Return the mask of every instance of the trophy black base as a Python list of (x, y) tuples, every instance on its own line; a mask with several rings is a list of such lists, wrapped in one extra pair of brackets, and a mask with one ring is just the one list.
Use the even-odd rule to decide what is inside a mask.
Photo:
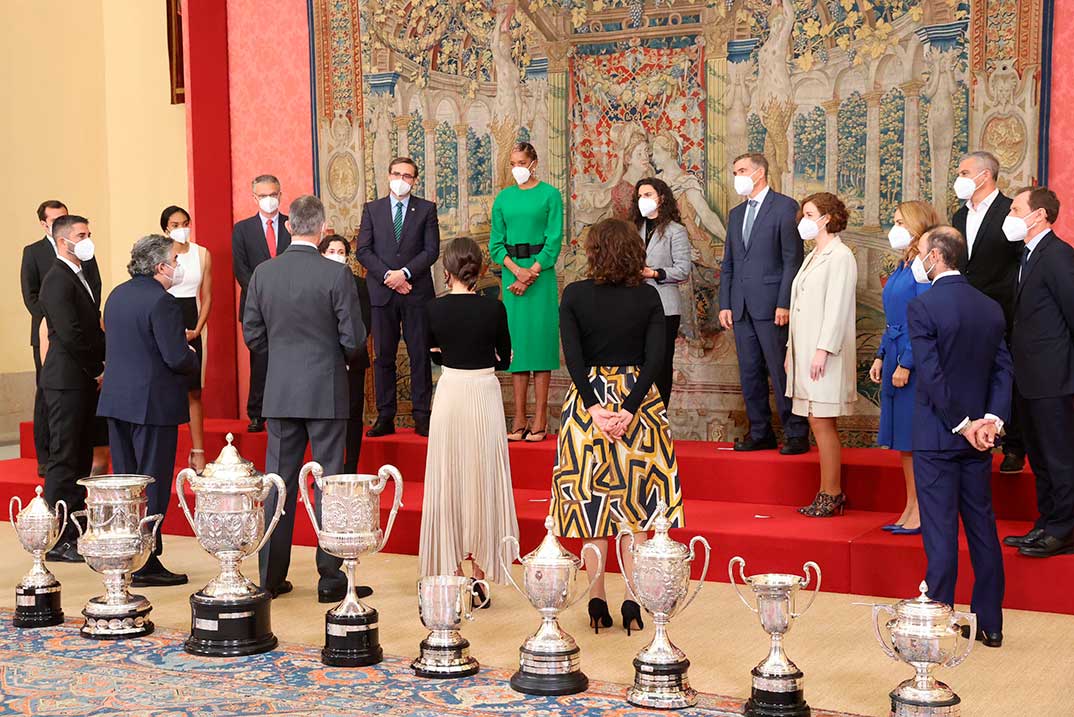
[(543, 653), (529, 650), (522, 646), (520, 650), (520, 669), (510, 677), (510, 685), (515, 691), (526, 694), (545, 696), (558, 696), (574, 694), (585, 691), (589, 683), (588, 677), (579, 669), (580, 653), (579, 647), (565, 652)]
[(64, 620), (64, 615), (61, 605), (60, 584), (50, 586), (42, 587), (16, 587), (16, 606), (13, 621), (14, 626), (20, 628), (36, 628), (53, 626), (62, 624)]
[(234, 657), (258, 654), (274, 649), (279, 643), (271, 629), (271, 596), (266, 590), (259, 590), (249, 597), (238, 599), (224, 599), (209, 597), (198, 591), (190, 596), (191, 616), (191, 634), (184, 643), (184, 650), (190, 654), (212, 657)]
[(919, 701), (902, 698), (893, 691), (890, 695), (891, 701), (890, 717), (961, 717), (960, 698), (955, 694), (949, 699), (930, 702)]
[(372, 609), (368, 614), (352, 616), (333, 615), (330, 610), (326, 615), (326, 635), (325, 644), (321, 654), (322, 663), (329, 666), (342, 667), (355, 667), (368, 666), (380, 663), (383, 659), (383, 651), (379, 643), (378, 612)]
[[(804, 692), (801, 686), (804, 675), (799, 671), (790, 675), (770, 676), (762, 674), (756, 668), (752, 671), (753, 683), (750, 699), (745, 703), (744, 717), (810, 717), (811, 711), (804, 698)], [(778, 686), (786, 687), (786, 690), (771, 689)]]
[(83, 609), (82, 613), (85, 618), (85, 622), (79, 632), (83, 637), (99, 640), (120, 640), (147, 636), (154, 631), (154, 623), (147, 618), (151, 610), (151, 606), (136, 607), (122, 613), (99, 614), (88, 609)]
[(412, 662), (411, 667), (415, 675), (422, 678), (445, 679), (468, 677), (478, 674), (480, 666), (477, 660), (469, 655), (470, 642), (462, 638), (458, 643), (448, 646), (431, 644), (425, 639), (420, 644), (420, 656)]
[(689, 686), (688, 676), (689, 660), (668, 664), (651, 664), (635, 658), (633, 663), (635, 668), (635, 676), (634, 685), (627, 691), (627, 701), (637, 706), (655, 709), (682, 709), (696, 705), (698, 698), (696, 691)]

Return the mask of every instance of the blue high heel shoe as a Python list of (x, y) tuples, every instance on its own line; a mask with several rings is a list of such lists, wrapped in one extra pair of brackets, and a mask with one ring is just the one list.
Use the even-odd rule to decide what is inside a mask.
[(891, 531), (890, 532), (894, 535), (920, 535), (922, 531), (920, 527), (912, 529), (904, 528), (901, 526)]
[(893, 524), (888, 524), (881, 526), (881, 529), (885, 531), (892, 532), (898, 529), (902, 529), (902, 525), (897, 523), (891, 523)]

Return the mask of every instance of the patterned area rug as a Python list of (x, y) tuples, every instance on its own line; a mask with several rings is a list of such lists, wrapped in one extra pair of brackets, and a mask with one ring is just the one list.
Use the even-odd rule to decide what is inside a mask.
[[(301, 645), (283, 645), (274, 652), (245, 658), (211, 659), (186, 655), (181, 646), (186, 634), (161, 628), (148, 638), (111, 642), (81, 638), (76, 620), (54, 628), (21, 631), (11, 626), (11, 610), (0, 610), (0, 715), (165, 717), (194, 716), (226, 717), (280, 715), (428, 717), (474, 715), (574, 717), (669, 714), (635, 708), (624, 702), (625, 686), (593, 681), (585, 694), (556, 698), (531, 697), (514, 692), (509, 686), (510, 670), (485, 668), (475, 677), (449, 681), (417, 679), (409, 669), (410, 658), (388, 657), (376, 667), (344, 669), (326, 667), (319, 662), (319, 648)], [(676, 714), (715, 717), (741, 714), (742, 703), (738, 700), (703, 694), (698, 707)], [(813, 710), (814, 717), (854, 717), (841, 713)]]

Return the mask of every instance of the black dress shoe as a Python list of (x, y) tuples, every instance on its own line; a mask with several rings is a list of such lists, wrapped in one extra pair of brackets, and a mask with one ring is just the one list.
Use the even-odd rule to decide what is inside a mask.
[(415, 433), (420, 436), (424, 437), (428, 437), (429, 433), (430, 422), (428, 416), (423, 418), (415, 418)]
[(293, 586), (291, 582), (287, 580), (284, 580), (277, 586), (268, 590), (273, 599), (285, 594), (292, 592)]
[(162, 567), (160, 569), (149, 572), (138, 571), (132, 574), (131, 578), (133, 587), (177, 586), (188, 583), (188, 578), (186, 574), (176, 574)]
[[(975, 636), (976, 641), (981, 642), (987, 647), (997, 648), (1002, 646), (1003, 636), (1001, 631), (991, 632), (986, 632), (982, 629), (978, 629)], [(970, 629), (968, 625), (962, 625), (961, 630), (962, 636), (968, 640), (969, 634)]]
[[(326, 589), (318, 588), (318, 601), (321, 603), (336, 603), (342, 601), (346, 595), (346, 586), (342, 586), (338, 588)], [(356, 588), (359, 599), (363, 599), (373, 595), (373, 589), (368, 586), (360, 585)]]
[(1045, 534), (1033, 543), (1025, 545), (1019, 549), (1019, 554), (1028, 557), (1051, 557), (1057, 555), (1061, 555), (1074, 553), (1074, 536), (1069, 536), (1063, 540), (1047, 534)]
[(1018, 474), (1023, 471), (1025, 464), (1025, 456), (1014, 453), (1006, 453), (999, 469), (1001, 474)]
[(1034, 528), (1024, 535), (1018, 536), (1007, 536), (1003, 538), (1003, 544), (1012, 547), (1020, 548), (1034, 543), (1044, 536), (1044, 529)]
[(799, 437), (797, 438), (790, 438), (785, 440), (783, 445), (779, 451), (781, 455), (797, 455), (809, 453), (810, 448), (808, 437)]
[(46, 562), (85, 563), (84, 559), (77, 551), (76, 545), (74, 541), (58, 543), (54, 548), (47, 552), (45, 556)]
[(265, 422), (263, 418), (253, 418), (246, 429), (249, 433), (253, 433), (264, 432)]
[(747, 452), (763, 450), (772, 450), (777, 448), (777, 443), (775, 435), (770, 434), (760, 439), (755, 439), (749, 436), (744, 439), (735, 442), (734, 447), (734, 451)]
[(394, 419), (384, 419), (378, 418), (371, 428), (366, 433), (366, 437), (378, 437), (395, 433)]

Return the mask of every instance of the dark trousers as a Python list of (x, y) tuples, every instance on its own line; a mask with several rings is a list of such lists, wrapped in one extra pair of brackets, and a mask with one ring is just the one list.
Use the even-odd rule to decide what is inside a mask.
[(665, 315), (665, 348), (664, 361), (655, 378), (655, 383), (666, 408), (670, 407), (670, 400), (673, 378), (673, 366), (675, 347), (675, 343), (678, 333), (681, 319), (681, 315)]
[(365, 368), (348, 368), (348, 379), (350, 391), (350, 418), (347, 422), (345, 456), (343, 466), (343, 472), (349, 474), (357, 473), (357, 469), (364, 431)]
[(33, 417), (33, 436), (38, 466), (42, 469), (47, 467), (49, 456), (49, 447), (48, 412), (43, 390), (36, 384), (39, 380), (42, 363), (40, 353), (40, 346), (32, 345), (35, 368), (35, 393)]
[[(171, 500), (176, 456), (178, 427), (136, 424), (108, 417), (108, 431), (113, 471), (118, 474), (137, 474), (151, 476), (156, 480), (146, 488), (148, 502), (147, 515), (165, 515)], [(162, 532), (158, 529), (154, 555), (159, 556), (162, 552)]]
[(991, 482), (991, 453), (975, 451), (967, 444), (967, 449), (956, 451), (913, 451), (916, 492), (919, 504), (923, 542), (928, 562), (926, 578), (931, 599), (954, 605), (958, 566), (959, 516), (965, 532), (975, 579), (971, 598), (971, 611), (977, 614), (979, 628), (989, 633), (1002, 630), (1002, 614), (1001, 607), (1005, 586), (1003, 562), (992, 503)]
[(808, 438), (808, 423), (806, 418), (792, 414), (792, 400), (785, 396), (786, 376), (784, 365), (788, 335), (788, 326), (776, 326), (773, 319), (761, 320), (753, 319), (747, 310), (743, 309), (742, 317), (734, 322), (734, 336), (739, 366), (740, 382), (745, 402), (746, 411), (750, 424), (750, 436), (757, 441), (772, 433), (769, 397), (769, 380), (786, 438)]
[(1025, 445), (1035, 479), (1039, 516), (1034, 526), (1059, 539), (1065, 539), (1074, 532), (1074, 395), (1036, 399), (1026, 399), (1015, 393), (1023, 422)]
[[(84, 509), (86, 490), (76, 482), (90, 475), (93, 456), (93, 430), (97, 399), (95, 383), (78, 389), (43, 389), (47, 409), (47, 421), (50, 441), (49, 454), (44, 483), (44, 497), (51, 507), (59, 500), (63, 500), (67, 506), (69, 513)], [(63, 530), (67, 540), (73, 539), (75, 530), (69, 522)]]
[(268, 364), (268, 356), (267, 352), (250, 351), (250, 376), (247, 406), (247, 414), (251, 421), (262, 418), (262, 407)]
[(431, 368), (426, 330), (425, 302), (393, 293), (386, 306), (372, 306), (371, 317), (375, 353), (374, 376), (378, 420), (389, 420), (395, 417), (397, 410), (396, 384), (397, 380), (396, 359), (400, 337), (405, 341), (409, 358), (412, 408), (414, 418), (428, 418), (430, 414), (432, 390)]
[[(266, 472), (278, 474), (285, 482), (287, 491), (284, 500), (284, 511), (275, 530), (259, 555), (261, 586), (270, 591), (278, 587), (287, 577), (290, 562), (293, 534), (297, 509), (298, 475), (302, 465), (307, 444), (311, 446), (313, 459), (322, 465), (326, 475), (339, 474), (342, 468), (347, 421), (343, 419), (318, 419), (268, 418), (266, 422), (268, 434)], [(316, 556), (320, 590), (333, 590), (346, 583), (341, 570), (342, 560), (329, 555), (318, 548)], [(266, 526), (276, 511), (277, 497), (273, 489), (265, 502)], [(315, 514), (320, 522), (320, 490), (314, 485)]]

